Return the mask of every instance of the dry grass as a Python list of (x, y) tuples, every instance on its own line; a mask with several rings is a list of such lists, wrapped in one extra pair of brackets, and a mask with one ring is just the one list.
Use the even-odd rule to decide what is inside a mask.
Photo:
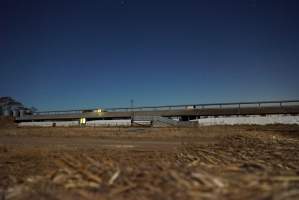
[[(161, 129), (153, 128), (146, 129), (140, 128), (22, 128), (1, 129), (0, 143), (0, 198), (13, 199), (174, 199), (299, 199), (299, 128), (295, 126), (232, 126), (218, 126), (187, 129), (165, 128)], [(86, 138), (95, 141), (105, 141), (120, 143), (130, 140), (132, 144), (139, 144), (143, 141), (152, 141), (151, 146), (136, 146), (129, 148), (120, 145), (120, 148), (104, 148), (91, 143), (87, 145), (83, 142)], [(33, 143), (21, 144), (6, 143), (10, 138), (14, 141), (31, 138), (35, 141), (36, 136), (46, 144), (42, 147)], [(49, 147), (53, 141), (67, 141), (61, 138), (68, 138), (69, 142)], [(76, 143), (75, 147), (70, 143)], [(169, 144), (164, 142), (169, 140)]]

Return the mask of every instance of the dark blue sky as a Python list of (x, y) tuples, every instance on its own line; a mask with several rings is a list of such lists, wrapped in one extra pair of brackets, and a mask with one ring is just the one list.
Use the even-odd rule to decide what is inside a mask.
[(26, 0), (0, 0), (0, 96), (11, 96), (29, 106), (34, 106), (41, 110), (83, 108), (99, 106), (108, 107), (130, 105), (130, 99), (134, 99), (136, 105), (151, 105), (220, 102), (262, 100), (274, 100), (299, 98), (299, 3), (295, 0), (202, 0), (97, 0), (93, 1), (89, 0), (38, 0), (34, 1)]

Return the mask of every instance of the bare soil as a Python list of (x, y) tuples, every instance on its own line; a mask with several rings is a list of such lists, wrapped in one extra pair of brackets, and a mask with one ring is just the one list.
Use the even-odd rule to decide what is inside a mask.
[(19, 128), (12, 126), (0, 128), (0, 200), (7, 199), (150, 199), (273, 199), (299, 199), (299, 126), (272, 125), (274, 126), (217, 126), (193, 128), (61, 128)]

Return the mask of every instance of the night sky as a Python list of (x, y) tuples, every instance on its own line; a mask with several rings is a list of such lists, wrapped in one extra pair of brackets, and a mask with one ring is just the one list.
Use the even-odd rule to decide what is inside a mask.
[(34, 106), (41, 110), (71, 109), (76, 108), (130, 106), (130, 99), (134, 99), (135, 106), (241, 101), (299, 99), (299, 2), (295, 0), (207, 0), (203, 1), (199, 0), (86, 0), (79, 1), (73, 0), (0, 0), (0, 96), (11, 96), (29, 106)]

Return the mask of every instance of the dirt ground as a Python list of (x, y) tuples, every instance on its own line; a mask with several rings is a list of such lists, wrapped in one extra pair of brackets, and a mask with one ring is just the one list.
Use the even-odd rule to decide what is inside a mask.
[(193, 128), (67, 128), (19, 128), (12, 126), (0, 127), (0, 200), (9, 199), (150, 199), (273, 199), (299, 199), (299, 126), (271, 125), (273, 126), (217, 126)]

